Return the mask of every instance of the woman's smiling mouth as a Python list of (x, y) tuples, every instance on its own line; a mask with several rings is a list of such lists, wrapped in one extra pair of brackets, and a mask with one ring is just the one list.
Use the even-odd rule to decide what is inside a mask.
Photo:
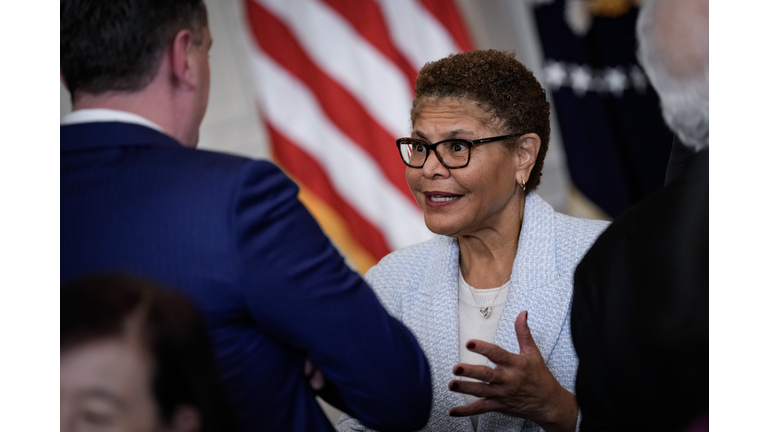
[(455, 201), (464, 195), (455, 194), (444, 192), (424, 192), (425, 200), (427, 204), (431, 206), (435, 206), (446, 205)]
[(456, 196), (452, 196), (448, 197), (440, 196), (430, 196), (427, 198), (432, 201), (439, 202), (443, 202), (452, 201), (460, 197)]

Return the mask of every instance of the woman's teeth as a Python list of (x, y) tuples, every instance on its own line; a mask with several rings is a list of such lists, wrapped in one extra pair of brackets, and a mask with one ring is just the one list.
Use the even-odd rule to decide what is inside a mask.
[(443, 202), (452, 201), (460, 197), (456, 196), (447, 197), (439, 196), (431, 196), (428, 198), (432, 201), (439, 202)]

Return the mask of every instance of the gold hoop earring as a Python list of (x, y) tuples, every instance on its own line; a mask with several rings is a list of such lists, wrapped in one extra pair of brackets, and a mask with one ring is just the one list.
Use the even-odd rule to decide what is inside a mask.
[(525, 181), (523, 181), (525, 180), (521, 181), (520, 186), (524, 192), (526, 189)]

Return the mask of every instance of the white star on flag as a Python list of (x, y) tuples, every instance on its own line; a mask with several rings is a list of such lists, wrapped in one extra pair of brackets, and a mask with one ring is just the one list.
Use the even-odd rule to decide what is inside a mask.
[(590, 88), (592, 77), (590, 72), (588, 68), (578, 65), (572, 67), (570, 76), (571, 80), (571, 86), (574, 92), (578, 96), (584, 96)]
[(625, 89), (627, 85), (627, 78), (623, 71), (619, 67), (615, 68), (608, 67), (605, 76), (605, 80), (607, 84), (609, 89), (616, 97), (620, 97)]
[(558, 61), (549, 61), (545, 67), (545, 81), (550, 87), (552, 91), (557, 91), (564, 83), (567, 77), (567, 72), (565, 67), (563, 63)]

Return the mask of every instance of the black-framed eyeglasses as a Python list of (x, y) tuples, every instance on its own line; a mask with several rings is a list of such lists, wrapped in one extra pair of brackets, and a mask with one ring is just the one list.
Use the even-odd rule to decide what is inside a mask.
[(431, 150), (434, 151), (440, 163), (444, 166), (451, 169), (457, 169), (466, 167), (470, 161), (471, 149), (476, 146), (509, 138), (520, 136), (519, 134), (513, 134), (473, 140), (454, 138), (431, 144), (419, 139), (407, 137), (398, 139), (396, 141), (402, 161), (409, 167), (416, 168), (422, 168), (426, 162)]

